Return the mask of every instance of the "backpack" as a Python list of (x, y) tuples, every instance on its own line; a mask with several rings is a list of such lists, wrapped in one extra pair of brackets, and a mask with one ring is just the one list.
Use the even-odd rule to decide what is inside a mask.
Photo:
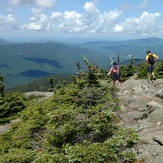
[(112, 73), (117, 73), (118, 75), (118, 65), (113, 65)]
[(152, 53), (150, 56), (149, 54), (148, 62), (152, 65), (154, 65), (155, 61), (155, 59)]

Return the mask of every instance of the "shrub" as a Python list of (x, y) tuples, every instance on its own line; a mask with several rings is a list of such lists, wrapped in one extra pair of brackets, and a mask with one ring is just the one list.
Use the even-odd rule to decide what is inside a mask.
[(11, 119), (11, 117), (15, 116), (18, 112), (22, 111), (25, 107), (24, 99), (23, 98), (20, 94), (16, 93), (8, 93), (10, 94), (6, 94), (4, 97), (0, 97), (0, 119), (1, 117), (0, 123), (4, 123), (4, 122), (8, 120), (6, 119)]

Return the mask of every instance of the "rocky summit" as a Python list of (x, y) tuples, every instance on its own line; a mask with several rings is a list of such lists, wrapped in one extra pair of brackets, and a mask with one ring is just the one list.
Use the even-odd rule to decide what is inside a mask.
[[(120, 83), (121, 88), (117, 93), (120, 99), (121, 111), (119, 112), (119, 116), (121, 120), (120, 125), (125, 128), (131, 128), (137, 132), (139, 136), (139, 142), (132, 149), (136, 155), (137, 163), (163, 163), (163, 79), (158, 79), (149, 83), (147, 79), (136, 80), (136, 76), (134, 76), (122, 83)], [(53, 95), (53, 93), (42, 92), (38, 92), (29, 92), (24, 95), (29, 96), (35, 96), (47, 98)], [(0, 126), (0, 134), (4, 133), (10, 128), (10, 124), (6, 124), (8, 125)], [(14, 120), (12, 123), (16, 122)]]
[(163, 161), (163, 79), (158, 79), (155, 81), (151, 81), (140, 79), (142, 80), (136, 80), (135, 77), (131, 77), (131, 78), (123, 83), (121, 83), (121, 88), (119, 92), (118, 93), (119, 98), (121, 102), (121, 111), (119, 115), (121, 119), (121, 125), (127, 128), (131, 128), (135, 130), (138, 134), (140, 139), (139, 143), (135, 145), (133, 149), (137, 156), (138, 162), (149, 163), (162, 163)]

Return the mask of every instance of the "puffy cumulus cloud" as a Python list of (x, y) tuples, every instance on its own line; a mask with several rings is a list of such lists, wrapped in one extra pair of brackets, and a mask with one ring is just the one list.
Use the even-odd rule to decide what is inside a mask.
[(55, 5), (56, 1), (57, 0), (10, 0), (10, 4), (16, 6), (22, 5), (26, 5), (30, 6), (31, 4), (31, 6), (35, 5), (43, 7), (51, 7)]
[(116, 24), (114, 28), (114, 31), (117, 32), (122, 32), (124, 30), (122, 26), (117, 24)]
[(38, 31), (42, 30), (42, 26), (39, 22), (38, 25), (36, 22), (32, 22), (27, 25), (24, 25), (21, 27), (20, 28), (29, 30), (33, 30)]
[(96, 4), (92, 2), (86, 2), (84, 6), (85, 11), (88, 13), (94, 14), (99, 12), (100, 11), (96, 8)]
[(11, 15), (7, 15), (5, 19), (5, 22), (11, 24), (15, 23), (16, 21), (13, 15), (9, 14)]
[(86, 2), (83, 8), (84, 8), (85, 13), (84, 14), (80, 14), (75, 11), (66, 11), (63, 13), (59, 12), (55, 12), (51, 13), (51, 15), (43, 19), (41, 15), (43, 15), (40, 10), (36, 10), (34, 7), (32, 11), (33, 13), (33, 17), (31, 17), (32, 25), (33, 28), (31, 28), (31, 23), (22, 26), (22, 29), (34, 29), (38, 30), (38, 28), (34, 28), (34, 24), (40, 24), (41, 30), (51, 31), (56, 32), (79, 32), (96, 33), (94, 32), (103, 33), (113, 31), (114, 24), (118, 22), (119, 18), (122, 13), (123, 12), (117, 9), (116, 9), (112, 11), (101, 13), (99, 11), (96, 7), (96, 1), (92, 2)]
[(3, 29), (1, 30), (5, 29), (9, 29), (16, 28), (16, 18), (11, 14), (10, 14), (6, 16), (0, 15), (0, 29)]
[(102, 13), (99, 13), (98, 18), (97, 16), (95, 20), (94, 18), (94, 21), (89, 22), (89, 24), (85, 24), (88, 26), (89, 25), (90, 29), (89, 27), (91, 33), (95, 32), (102, 33), (108, 33), (113, 31), (114, 24), (118, 23), (119, 22), (119, 18), (122, 13), (122, 12), (116, 9), (116, 10), (111, 11)]
[(152, 23), (155, 19), (156, 18), (162, 16), (157, 12), (153, 14), (153, 13), (148, 14), (150, 13), (147, 12), (143, 12), (140, 18), (140, 19), (145, 21), (148, 22)]
[(35, 30), (36, 31), (45, 30), (47, 26), (48, 22), (48, 17), (46, 15), (42, 14), (41, 14), (37, 17), (31, 17), (31, 22), (29, 24), (25, 24), (22, 26), (20, 26), (21, 29), (26, 30)]
[(31, 20), (32, 22), (28, 24), (22, 26), (21, 29), (42, 30), (51, 31), (55, 31), (55, 32), (59, 31), (72, 32), (78, 32), (82, 29), (79, 28), (83, 26), (82, 25), (81, 14), (76, 13), (78, 12), (73, 11), (69, 12), (67, 11), (63, 13), (59, 12), (53, 13), (48, 17), (46, 15), (42, 14), (36, 16), (31, 17)]
[[(35, 7), (31, 8), (32, 14), (31, 19), (30, 17), (30, 22), (23, 25), (19, 25), (20, 30), (30, 30), (49, 31), (54, 33), (57, 32), (83, 33), (83, 32), (88, 33), (115, 33), (138, 34), (142, 34), (140, 35), (149, 34), (154, 34), (162, 29), (163, 25), (160, 23), (158, 18), (161, 16), (158, 12), (154, 13), (143, 12), (139, 17), (130, 17), (125, 20), (120, 18), (122, 17), (124, 11), (130, 8), (130, 6), (123, 4), (118, 8), (110, 11), (101, 13), (97, 8), (96, 4), (98, 0), (94, 0), (90, 2), (87, 2), (83, 5), (84, 13), (79, 13), (75, 11), (53, 12), (48, 15), (44, 14), (44, 7), (38, 8)], [(54, 5), (55, 0), (10, 0), (14, 5), (25, 4), (32, 4), (33, 2), (40, 6), (48, 7)], [(7, 18), (9, 22), (8, 23), (15, 23), (15, 19), (12, 14), (11, 16)], [(147, 2), (147, 0), (144, 0), (144, 3)], [(7, 20), (5, 24), (7, 25)]]
[(114, 32), (122, 32), (136, 34), (149, 35), (153, 35), (157, 33), (162, 25), (159, 22), (157, 18), (161, 16), (158, 12), (154, 13), (143, 12), (141, 16), (138, 18), (129, 18), (127, 19), (123, 22), (115, 25), (114, 30)]
[(81, 14), (78, 14), (78, 13), (74, 11), (68, 12), (66, 10), (66, 13), (65, 11), (63, 15), (64, 19), (63, 17), (63, 22), (61, 23), (64, 30), (66, 30), (70, 32), (78, 32), (82, 29), (79, 27), (82, 27), (83, 23)]

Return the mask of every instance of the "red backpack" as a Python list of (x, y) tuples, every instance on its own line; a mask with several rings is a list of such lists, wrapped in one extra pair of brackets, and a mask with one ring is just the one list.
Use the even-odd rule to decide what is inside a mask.
[(113, 65), (112, 69), (112, 73), (117, 73), (118, 75), (118, 65)]

